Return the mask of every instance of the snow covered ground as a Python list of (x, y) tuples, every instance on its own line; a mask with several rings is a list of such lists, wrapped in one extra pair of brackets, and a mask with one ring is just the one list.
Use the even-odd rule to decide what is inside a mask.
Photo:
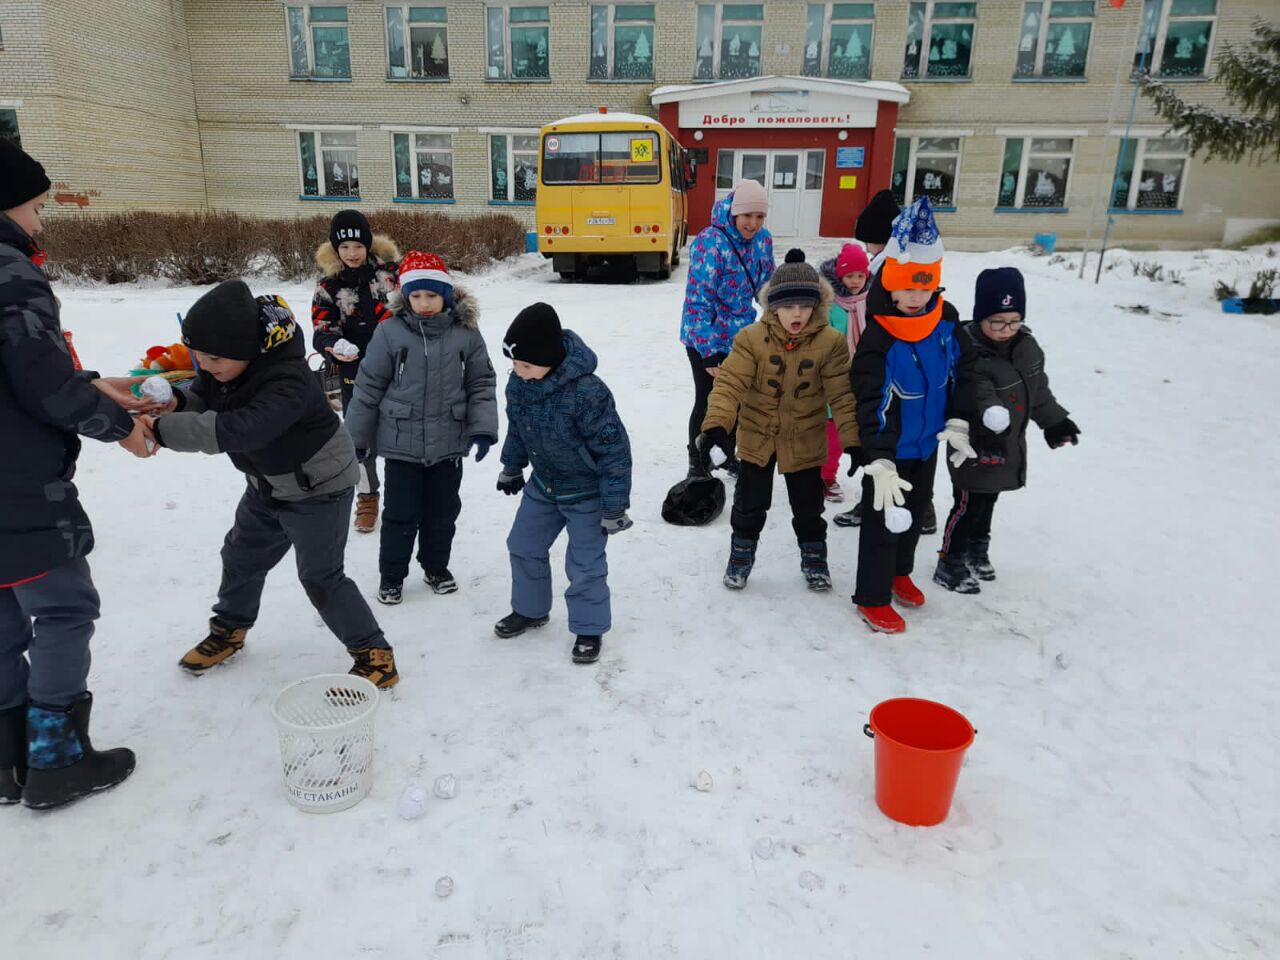
[[(310, 608), (287, 560), (269, 580), (262, 617), (236, 661), (197, 681), (180, 674), (175, 660), (202, 633), (219, 575), (218, 549), (243, 483), (225, 459), (165, 453), (147, 463), (87, 441), (78, 480), (99, 539), (91, 560), (105, 608), (95, 643), (96, 742), (135, 748), (138, 771), (117, 790), (50, 815), (0, 809), (0, 954), (15, 958), (733, 958), (1257, 958), (1280, 956), (1280, 644), (1280, 595), (1271, 582), (1280, 515), (1277, 506), (1280, 321), (1222, 314), (1210, 295), (1214, 279), (1245, 277), (1275, 257), (1254, 251), (1132, 255), (1181, 272), (1182, 286), (1134, 277), (1122, 251), (1099, 287), (1078, 280), (1070, 265), (1020, 253), (948, 255), (944, 282), (966, 318), (979, 269), (1013, 263), (1028, 273), (1030, 323), (1046, 350), (1053, 387), (1083, 431), (1081, 446), (1052, 452), (1032, 436), (1029, 489), (1000, 501), (991, 552), (1001, 578), (975, 598), (952, 596), (928, 583), (936, 537), (923, 539), (917, 565), (929, 600), (902, 637), (875, 636), (856, 620), (850, 603), (857, 531), (831, 529), (834, 592), (820, 597), (805, 591), (780, 489), (748, 591), (732, 595), (719, 584), (729, 541), (727, 513), (705, 530), (665, 526), (658, 513), (665, 490), (682, 475), (690, 374), (676, 337), (684, 270), (667, 283), (562, 285), (539, 258), (524, 256), (471, 279), (494, 360), (505, 377), (499, 337), (518, 308), (544, 298), (596, 349), (635, 445), (634, 528), (610, 542), (615, 627), (596, 666), (573, 666), (561, 601), (548, 628), (511, 641), (496, 640), (490, 625), (508, 610), (507, 531), (517, 503), (494, 491), (498, 457), (468, 466), (454, 564), (461, 592), (440, 598), (410, 580), (403, 606), (375, 610), (396, 650), (404, 682), (380, 706), (375, 788), (361, 805), (332, 817), (303, 815), (285, 801), (270, 701), (287, 682), (350, 665)], [(873, 802), (872, 746), (860, 729), (876, 702), (903, 694), (939, 699), (963, 711), (978, 729), (948, 822), (935, 828), (908, 828), (883, 817)], [(63, 287), (64, 319), (87, 366), (122, 373), (152, 343), (169, 343), (196, 289)], [(410, 823), (395, 813), (403, 787), (454, 774), (460, 791)], [(376, 588), (377, 537), (352, 537), (347, 566), (370, 597)], [(305, 318), (309, 287), (279, 289)], [(810, 260), (834, 253), (835, 241), (812, 241)], [(944, 514), (951, 490), (940, 471), (936, 506)], [(440, 899), (434, 885), (447, 874), (456, 890)], [(705, 770), (710, 792), (691, 787)]]

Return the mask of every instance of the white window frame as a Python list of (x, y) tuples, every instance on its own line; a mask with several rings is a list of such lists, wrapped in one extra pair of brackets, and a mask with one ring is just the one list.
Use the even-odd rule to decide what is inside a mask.
[[(938, 3), (953, 2), (967, 2), (963, 0), (916, 0), (926, 4), (925, 18), (922, 29), (921, 43), (916, 60), (916, 74), (912, 77), (905, 77), (905, 59), (902, 79), (910, 82), (923, 80), (936, 81), (966, 81), (973, 79), (974, 55), (978, 22), (977, 7), (978, 0), (966, 0), (976, 5), (973, 17), (934, 17), (934, 9)], [(961, 76), (947, 77), (929, 77), (928, 72), (928, 52), (930, 48), (932, 27), (937, 23), (948, 24), (970, 24), (972, 28), (972, 40), (970, 46), (970, 55), (966, 74)], [(909, 28), (910, 4), (908, 4), (907, 14)]]
[[(449, 50), (450, 42), (449, 37), (448, 6), (441, 0), (437, 2), (403, 3), (389, 3), (384, 9), (384, 39), (386, 44), (387, 64), (387, 79), (397, 82), (450, 82), (452, 70), (452, 59)], [(409, 19), (411, 9), (437, 9), (445, 11), (445, 19), (441, 21), (419, 21), (418, 25), (438, 28), (444, 30), (445, 40), (447, 72), (444, 77), (421, 77), (413, 76), (412, 58), (410, 42), (414, 23)], [(405, 32), (405, 77), (392, 77), (389, 13), (393, 10), (399, 10)]]
[[(1123, 212), (1163, 211), (1167, 212), (1182, 211), (1190, 168), (1190, 150), (1184, 139), (1180, 152), (1156, 153), (1157, 157), (1164, 159), (1179, 159), (1183, 161), (1182, 176), (1179, 183), (1177, 201), (1173, 207), (1137, 207), (1138, 191), (1147, 155), (1148, 144), (1153, 141), (1166, 141), (1176, 143), (1182, 138), (1170, 137), (1159, 134), (1144, 134), (1130, 131), (1128, 139), (1137, 143), (1126, 204), (1120, 207), (1109, 204), (1109, 210)], [(1120, 144), (1113, 172), (1113, 179), (1109, 189), (1109, 200), (1114, 200), (1114, 182), (1115, 172), (1125, 141), (1124, 131), (1113, 130), (1111, 135), (1120, 137)]]
[[(1041, 6), (1034, 72), (1025, 78), (1044, 79), (1044, 61), (1046, 53), (1047, 36), (1050, 24), (1087, 24), (1091, 26), (1089, 43), (1086, 52), (1084, 73), (1081, 77), (1049, 78), (1083, 82), (1087, 80), (1097, 26), (1097, 14), (1096, 5), (1099, 0), (1094, 0), (1095, 10), (1092, 16), (1051, 16), (1054, 0), (1040, 0)], [(1015, 65), (1015, 77), (1018, 77)]]
[[(592, 7), (603, 6), (608, 8), (606, 52), (607, 77), (590, 77), (590, 65), (595, 56), (589, 47), (588, 54), (588, 82), (627, 82), (640, 83), (653, 82), (656, 77), (656, 66), (654, 62), (657, 43), (657, 0), (649, 0), (648, 4), (638, 3), (634, 4), (624, 0), (612, 0), (606, 3), (588, 2), (588, 44), (590, 48), (591, 32), (590, 12)], [(618, 78), (614, 77), (616, 44), (615, 35), (616, 22), (615, 18), (616, 8), (621, 5), (648, 5), (654, 7), (653, 17), (648, 20), (625, 20), (622, 25), (647, 25), (653, 28), (653, 40), (650, 61), (650, 76), (642, 78)]]
[[(484, 78), (493, 82), (540, 83), (551, 82), (551, 10), (554, 0), (494, 0), (487, 0), (484, 4), (484, 33), (485, 39)], [(512, 73), (513, 64), (511, 30), (513, 26), (509, 11), (514, 8), (525, 8), (538, 7), (547, 9), (547, 19), (545, 23), (547, 30), (547, 77), (515, 77)], [(489, 76), (489, 27), (488, 14), (491, 9), (501, 9), (503, 13), (503, 75), (496, 77)], [(541, 26), (544, 21), (521, 21), (521, 28), (530, 25)]]
[(1213, 60), (1214, 43), (1217, 37), (1217, 25), (1220, 14), (1219, 9), (1222, 0), (1215, 0), (1215, 12), (1211, 14), (1187, 14), (1175, 15), (1171, 13), (1173, 0), (1160, 0), (1160, 10), (1155, 35), (1152, 41), (1152, 51), (1144, 69), (1146, 74), (1156, 78), (1166, 78), (1162, 70), (1164, 49), (1168, 30), (1170, 23), (1195, 22), (1210, 21), (1209, 39), (1204, 72), (1197, 75), (1175, 75), (1167, 78), (1174, 80), (1187, 79), (1191, 80), (1208, 79)]
[[(727, 4), (720, 2), (715, 3), (699, 3), (695, 5), (695, 34), (694, 38), (695, 48), (695, 82), (714, 82), (722, 79), (722, 38), (724, 23), (724, 8)], [(697, 7), (714, 5), (715, 11), (712, 38), (712, 78), (696, 78), (698, 58), (697, 43)], [(761, 29), (761, 72), (754, 76), (758, 77), (763, 76), (764, 30), (766, 19), (763, 0), (759, 2), (748, 4), (762, 7), (762, 14), (760, 20), (737, 18), (730, 19), (728, 23), (754, 26), (759, 25)], [(753, 78), (732, 78), (736, 79), (755, 79)]]
[(356, 133), (356, 143), (352, 150), (356, 156), (357, 180), (359, 180), (359, 126), (341, 125), (285, 124), (286, 129), (293, 131), (299, 180), (299, 197), (303, 199), (347, 199), (358, 200), (362, 199), (362, 194), (329, 194), (323, 191), (310, 196), (305, 193), (305, 170), (303, 166), (300, 135), (304, 133), (313, 134), (316, 138), (315, 144), (317, 163), (321, 165), (317, 172), (317, 185), (319, 190), (324, 191), (325, 179), (323, 171), (324, 159), (324, 149), (321, 135), (325, 133)]
[[(1015, 193), (1015, 202), (1010, 206), (996, 206), (1001, 210), (1041, 210), (1050, 211), (1066, 209), (1076, 166), (1074, 152), (1077, 139), (1085, 134), (1036, 132), (1005, 135), (1001, 152), (1001, 165), (1008, 142), (1020, 139), (1023, 143)], [(1060, 205), (1049, 207), (1025, 206), (1025, 193), (1027, 185), (1027, 174), (1032, 154), (1043, 159), (1068, 159), (1068, 164), (1066, 181), (1063, 190), (1063, 199)], [(1032, 145), (1035, 141), (1045, 139), (1065, 139), (1070, 141), (1072, 148), (1068, 151), (1034, 151)], [(999, 198), (999, 185), (997, 185), (997, 201)], [(999, 175), (1003, 176), (1004, 172), (1002, 168)]]
[[(806, 21), (809, 7), (816, 6), (824, 6), (822, 35), (820, 41), (818, 77), (830, 79), (830, 66), (829, 62), (831, 42), (831, 32), (834, 24), (870, 25), (872, 30), (871, 48), (874, 48), (875, 34), (875, 10), (869, 18), (859, 18), (842, 16), (838, 18), (834, 17), (833, 8), (842, 4), (843, 0), (826, 0), (825, 3), (806, 3)], [(869, 68), (872, 54), (870, 48), (868, 52)], [(802, 71), (805, 58), (802, 54)], [(873, 5), (867, 0), (862, 0), (869, 5)]]
[[(289, 48), (289, 79), (310, 80), (317, 80), (325, 82), (347, 82), (352, 81), (350, 7), (350, 2), (330, 2), (296, 3), (285, 3), (286, 33), (286, 41)], [(342, 7), (347, 13), (347, 19), (341, 23), (347, 28), (348, 50), (348, 71), (346, 77), (317, 77), (315, 73), (316, 62), (313, 30), (316, 25), (334, 25), (340, 21), (320, 21), (314, 25), (310, 18), (310, 12), (313, 7)], [(307, 49), (308, 69), (305, 74), (297, 74), (293, 72), (292, 42), (291, 28), (289, 20), (291, 10), (303, 10), (305, 28), (304, 35)]]
[(904, 185), (904, 207), (909, 206), (914, 200), (914, 185), (916, 168), (919, 157), (919, 141), (923, 139), (957, 139), (957, 148), (955, 154), (932, 151), (923, 155), (927, 157), (956, 157), (956, 168), (952, 203), (941, 208), (945, 211), (958, 209), (958, 198), (963, 156), (963, 144), (966, 138), (973, 135), (974, 130), (927, 130), (923, 131), (897, 131), (894, 138), (896, 151), (896, 139), (910, 139), (906, 177)]
[[(460, 130), (456, 127), (410, 126), (385, 125), (380, 128), (388, 133), (392, 159), (392, 172), (393, 182), (396, 175), (395, 144), (395, 135), (406, 135), (410, 137), (409, 146), (409, 154), (412, 191), (412, 197), (408, 198), (401, 197), (396, 194), (394, 181), (392, 195), (393, 202), (412, 202), (451, 203), (457, 201), (456, 188), (457, 177), (454, 159), (456, 151), (452, 139)], [(420, 134), (439, 136), (446, 134), (449, 138), (449, 147), (445, 150), (432, 150), (437, 153), (448, 152), (451, 160), (450, 167), (454, 172), (450, 186), (451, 194), (450, 198), (423, 198), (420, 194), (421, 185), (416, 138)]]
[[(488, 167), (488, 191), (490, 204), (513, 205), (533, 205), (536, 201), (514, 200), (514, 157), (516, 153), (513, 143), (515, 136), (534, 138), (536, 146), (530, 151), (518, 151), (532, 155), (535, 169), (538, 168), (541, 145), (538, 141), (541, 130), (536, 128), (502, 128), (482, 127), (477, 130), (486, 136), (486, 163)], [(490, 138), (494, 136), (501, 136), (505, 138), (506, 156), (506, 164), (508, 173), (507, 188), (507, 198), (498, 200), (492, 196), (492, 148)]]

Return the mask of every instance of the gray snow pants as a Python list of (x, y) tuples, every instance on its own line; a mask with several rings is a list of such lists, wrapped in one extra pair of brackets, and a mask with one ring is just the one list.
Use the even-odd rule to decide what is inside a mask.
[(0, 590), (0, 710), (29, 701), (56, 707), (68, 705), (85, 692), (90, 665), (90, 642), (99, 613), (99, 596), (93, 584), (87, 559), (81, 557), (62, 565), (36, 579)]

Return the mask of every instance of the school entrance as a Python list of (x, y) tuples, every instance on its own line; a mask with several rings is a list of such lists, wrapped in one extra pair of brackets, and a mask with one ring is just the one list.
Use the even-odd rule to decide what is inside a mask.
[(755, 180), (766, 189), (770, 201), (766, 225), (774, 237), (817, 236), (820, 231), (826, 154), (824, 150), (744, 150), (723, 149), (716, 152), (716, 201), (729, 194), (733, 184), (745, 179)]

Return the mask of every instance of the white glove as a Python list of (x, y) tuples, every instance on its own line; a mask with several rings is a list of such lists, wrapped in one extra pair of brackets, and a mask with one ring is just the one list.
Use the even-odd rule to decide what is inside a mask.
[(900, 507), (905, 503), (904, 492), (912, 489), (912, 484), (900, 478), (893, 462), (885, 459), (878, 459), (865, 468), (865, 475), (871, 477), (873, 484), (873, 510), (884, 511), (887, 503)]
[(891, 505), (885, 507), (884, 514), (886, 528), (892, 533), (899, 534), (907, 532), (911, 527), (913, 520), (911, 512), (904, 508)]
[(1009, 411), (1002, 405), (990, 405), (983, 411), (982, 422), (987, 429), (997, 434), (1001, 433), (1008, 429), (1011, 421)]
[(950, 445), (954, 451), (950, 456), (950, 461), (953, 466), (959, 468), (965, 460), (978, 457), (976, 452), (970, 443), (968, 422), (962, 419), (956, 418), (947, 420), (943, 431), (936, 436), (939, 441)]
[(140, 389), (144, 398), (166, 406), (173, 401), (173, 392), (171, 384), (165, 378), (158, 376), (152, 376), (143, 382)]
[(346, 361), (351, 361), (359, 358), (359, 348), (354, 344), (344, 339), (340, 339), (333, 347), (333, 353), (340, 359)]

